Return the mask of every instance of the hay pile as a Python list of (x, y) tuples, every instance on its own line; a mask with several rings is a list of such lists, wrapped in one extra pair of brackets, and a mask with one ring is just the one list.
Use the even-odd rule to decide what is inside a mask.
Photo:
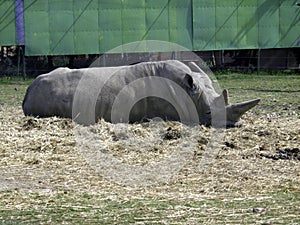
[(176, 122), (154, 122), (119, 126), (101, 121), (93, 127), (86, 128), (101, 142), (100, 152), (114, 156), (124, 164), (132, 166), (143, 166), (162, 161), (175, 152), (178, 146), (189, 146), (189, 141), (197, 143), (193, 148), (189, 148), (190, 154), (180, 171), (170, 179), (153, 186), (136, 188), (131, 186), (122, 189), (123, 184), (117, 184), (92, 166), (80, 150), (75, 131), (78, 126), (68, 119), (52, 118), (37, 119), (23, 116), (21, 109), (2, 105), (0, 109), (0, 174), (0, 190), (10, 190), (16, 188), (24, 190), (47, 191), (56, 192), (54, 191), (101, 193), (123, 192), (131, 198), (146, 195), (174, 199), (197, 199), (204, 195), (220, 195), (226, 193), (239, 193), (243, 195), (248, 194), (269, 192), (273, 190), (300, 190), (300, 152), (299, 148), (300, 138), (300, 120), (297, 114), (285, 118), (278, 115), (257, 115), (249, 113), (245, 116), (243, 128), (226, 129), (224, 138), (218, 144), (219, 150), (217, 155), (204, 170), (199, 170), (199, 164), (205, 155), (212, 136), (212, 129), (201, 126), (188, 127)]

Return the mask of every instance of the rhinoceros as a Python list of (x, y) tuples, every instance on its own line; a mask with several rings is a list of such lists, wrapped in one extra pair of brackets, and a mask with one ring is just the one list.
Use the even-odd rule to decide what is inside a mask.
[(236, 104), (229, 104), (227, 89), (220, 94), (214, 89), (212, 79), (195, 63), (191, 61), (188, 65), (176, 60), (145, 62), (133, 65), (116, 67), (98, 67), (79, 69), (59, 68), (49, 73), (38, 76), (28, 88), (23, 103), (23, 111), (26, 116), (45, 117), (55, 116), (75, 119), (79, 123), (87, 125), (95, 123), (100, 118), (112, 123), (125, 122), (140, 122), (144, 119), (159, 117), (165, 120), (171, 120), (187, 122), (196, 122), (207, 126), (222, 125), (229, 127), (242, 126), (241, 116), (247, 111), (259, 103), (260, 99), (256, 99)]

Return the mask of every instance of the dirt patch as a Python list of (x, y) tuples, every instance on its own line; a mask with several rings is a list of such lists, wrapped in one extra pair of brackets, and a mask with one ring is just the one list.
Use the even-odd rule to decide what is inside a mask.
[(260, 154), (260, 156), (270, 159), (275, 160), (293, 160), (300, 161), (300, 150), (299, 148), (295, 148), (289, 149), (291, 148), (285, 148), (287, 149), (277, 151), (277, 153), (273, 155), (264, 154)]

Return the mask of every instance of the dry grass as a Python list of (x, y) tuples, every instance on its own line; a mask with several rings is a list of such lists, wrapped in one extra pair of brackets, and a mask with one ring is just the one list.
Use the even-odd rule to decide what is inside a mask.
[[(248, 215), (252, 218), (251, 208), (235, 208), (237, 204), (255, 203), (253, 207), (257, 205), (273, 210), (272, 207), (276, 207), (280, 210), (288, 204), (288, 199), (284, 200), (284, 204), (279, 206), (266, 205), (266, 201), (272, 203), (271, 199), (286, 193), (295, 194), (292, 204), (289, 210), (294, 209), (288, 219), (292, 218), (299, 203), (300, 181), (300, 168), (299, 159), (272, 159), (280, 150), (293, 149), (299, 149), (300, 123), (297, 117), (267, 119), (263, 116), (247, 115), (244, 127), (226, 130), (225, 140), (221, 142), (221, 149), (218, 156), (209, 167), (200, 173), (198, 167), (206, 147), (206, 140), (210, 138), (206, 128), (200, 127), (191, 130), (198, 133), (197, 148), (193, 150), (193, 157), (183, 169), (171, 179), (157, 186), (141, 187), (137, 188), (119, 185), (104, 177), (86, 162), (77, 147), (73, 131), (74, 124), (70, 120), (55, 118), (37, 119), (23, 117), (20, 108), (5, 107), (1, 106), (1, 134), (0, 145), (1, 153), (0, 167), (1, 175), (0, 182), (2, 190), (0, 196), (2, 209), (9, 210), (29, 210), (33, 207), (37, 210), (46, 210), (53, 208), (61, 210), (68, 207), (86, 209), (90, 205), (104, 203), (108, 197), (115, 204), (119, 203), (120, 210), (129, 215), (123, 207), (127, 200), (129, 205), (127, 210), (132, 210), (136, 204), (146, 204), (142, 206), (147, 212), (147, 200), (152, 205), (148, 217), (136, 218), (136, 221), (154, 221), (153, 211), (156, 207), (157, 212), (162, 219), (157, 218), (158, 221), (167, 223), (171, 221), (181, 223), (185, 223), (192, 213), (195, 221), (201, 221), (196, 215), (206, 213), (211, 214), (203, 222), (215, 217), (215, 222), (220, 219), (218, 215), (223, 214), (227, 218), (228, 222), (233, 221), (228, 216), (227, 207), (232, 207), (232, 214), (241, 213), (240, 217), (246, 219)], [(144, 148), (140, 148), (136, 145), (125, 146), (126, 141), (121, 144), (115, 133), (110, 131), (114, 125), (102, 121), (93, 128), (107, 144), (109, 152), (126, 163), (133, 165), (144, 165), (150, 161), (162, 160), (167, 155), (171, 153), (181, 137), (168, 140), (164, 138), (168, 135), (168, 128), (182, 126), (177, 123), (160, 123), (159, 143), (143, 143)], [(146, 125), (130, 125), (130, 129), (138, 141), (155, 137), (155, 133)], [(79, 201), (86, 194), (96, 197), (99, 202)], [(47, 203), (47, 199), (56, 198), (62, 194), (62, 202), (56, 199)], [(208, 203), (212, 204), (204, 209), (198, 206)], [(169, 205), (172, 209), (166, 210), (164, 204)], [(274, 215), (273, 219), (284, 219)], [(127, 221), (120, 217), (117, 221)], [(194, 206), (185, 206), (188, 202)], [(26, 217), (33, 219), (32, 214)], [(231, 203), (233, 206), (224, 206)], [(176, 218), (185, 218), (178, 221)]]
[(181, 170), (170, 179), (155, 185), (136, 187), (130, 185), (118, 184), (106, 177), (83, 155), (75, 136), (77, 125), (68, 119), (52, 118), (39, 119), (23, 116), (20, 106), (15, 106), (4, 103), (0, 107), (0, 220), (5, 224), (33, 223), (44, 224), (126, 223), (177, 224), (231, 224), (235, 223), (256, 224), (299, 224), (300, 206), (300, 121), (297, 112), (289, 115), (249, 113), (244, 117), (244, 127), (225, 130), (225, 138), (219, 142), (220, 150), (217, 157), (203, 170), (199, 171), (199, 165), (206, 152), (211, 136), (211, 129), (200, 126), (191, 128), (178, 123), (164, 122), (127, 125), (125, 130), (103, 121), (88, 129), (101, 141), (101, 151), (108, 153), (130, 166), (142, 166), (164, 160), (185, 140), (196, 138), (196, 147), (190, 149), (191, 156)]

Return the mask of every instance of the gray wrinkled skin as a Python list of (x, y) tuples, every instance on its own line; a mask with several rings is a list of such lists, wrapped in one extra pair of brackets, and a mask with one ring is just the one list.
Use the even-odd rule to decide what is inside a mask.
[[(169, 61), (151, 62), (142, 63), (130, 66), (77, 69), (59, 68), (49, 73), (38, 76), (29, 87), (26, 93), (23, 103), (23, 111), (26, 116), (45, 117), (56, 116), (68, 118), (74, 117), (74, 111), (72, 115), (73, 98), (75, 94), (85, 94), (99, 86), (101, 90), (96, 102), (95, 109), (95, 121), (102, 118), (111, 123), (111, 114), (112, 106), (119, 92), (127, 85), (136, 79), (154, 76), (169, 79), (179, 85), (190, 97), (196, 107), (199, 119), (199, 123), (207, 126), (212, 125), (241, 126), (240, 117), (248, 110), (256, 105), (260, 101), (258, 99), (243, 103), (230, 105), (228, 102), (228, 95), (225, 89), (220, 96), (215, 90), (210, 79), (196, 64), (192, 63), (188, 66), (176, 60), (167, 60)], [(150, 96), (141, 100), (135, 104), (130, 113), (129, 122), (139, 122), (144, 119), (158, 117), (168, 120), (181, 120), (173, 105), (161, 98), (153, 97)], [(152, 88), (147, 86), (147, 83), (141, 83), (141, 90), (132, 90), (129, 96), (134, 96), (136, 91), (141, 91), (145, 88)], [(218, 119), (215, 124), (212, 124), (212, 118), (215, 114), (225, 114), (217, 117), (225, 119)], [(174, 87), (165, 85), (165, 90), (168, 94), (172, 93)], [(79, 83), (84, 76), (87, 83), (83, 89)], [(106, 81), (108, 75), (113, 75)], [(90, 101), (87, 94), (86, 101)], [(87, 113), (83, 109), (80, 113)], [(173, 95), (174, 101), (178, 98)], [(180, 103), (181, 107), (186, 107)]]

